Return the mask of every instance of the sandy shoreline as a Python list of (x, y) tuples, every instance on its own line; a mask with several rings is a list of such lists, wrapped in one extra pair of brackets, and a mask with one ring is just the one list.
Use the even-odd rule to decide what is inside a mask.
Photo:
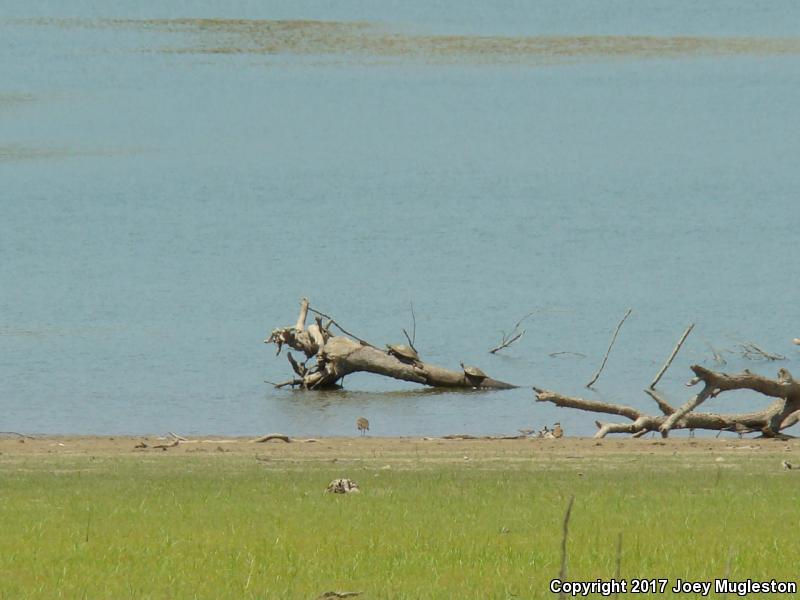
[(387, 460), (412, 456), (434, 461), (497, 460), (542, 459), (575, 459), (617, 456), (644, 457), (649, 455), (703, 457), (783, 455), (789, 457), (800, 451), (800, 440), (781, 441), (766, 439), (641, 439), (609, 438), (598, 440), (591, 438), (565, 438), (557, 440), (531, 439), (506, 440), (490, 439), (468, 440), (451, 440), (435, 438), (336, 437), (293, 440), (289, 443), (279, 440), (257, 443), (252, 439), (210, 436), (193, 439), (178, 440), (170, 436), (45, 436), (23, 437), (5, 433), (0, 438), (0, 461), (5, 457), (47, 455), (111, 457), (155, 454), (174, 456), (208, 453), (260, 456), (309, 461), (352, 459)]

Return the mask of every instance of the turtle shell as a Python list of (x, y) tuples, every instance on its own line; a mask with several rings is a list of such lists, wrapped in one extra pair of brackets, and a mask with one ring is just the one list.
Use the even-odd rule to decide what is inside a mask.
[(469, 365), (465, 365), (462, 363), (461, 365), (464, 372), (468, 377), (478, 379), (483, 379), (488, 376), (478, 367)]
[(394, 355), (399, 358), (411, 361), (415, 361), (419, 359), (418, 353), (414, 349), (407, 345), (400, 344), (398, 345), (387, 345), (390, 354)]

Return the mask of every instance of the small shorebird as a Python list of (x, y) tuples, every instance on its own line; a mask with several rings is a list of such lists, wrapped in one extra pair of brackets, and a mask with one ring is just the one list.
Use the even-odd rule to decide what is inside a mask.
[(356, 422), (357, 428), (363, 437), (369, 429), (369, 421), (363, 417), (359, 417)]
[(552, 432), (554, 438), (559, 438), (563, 437), (564, 433), (564, 431), (559, 421), (555, 423)]

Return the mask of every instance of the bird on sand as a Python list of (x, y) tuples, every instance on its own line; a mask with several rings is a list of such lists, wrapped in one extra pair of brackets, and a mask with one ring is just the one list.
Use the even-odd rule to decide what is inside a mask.
[(369, 421), (363, 417), (359, 417), (356, 422), (357, 428), (363, 437), (369, 429)]
[(554, 424), (554, 427), (552, 431), (553, 435), (553, 437), (557, 438), (561, 438), (564, 434), (564, 430), (559, 422), (558, 422)]

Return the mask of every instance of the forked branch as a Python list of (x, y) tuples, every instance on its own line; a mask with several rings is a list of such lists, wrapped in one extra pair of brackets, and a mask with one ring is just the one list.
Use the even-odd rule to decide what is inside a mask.
[(489, 350), (490, 353), (494, 354), (501, 350), (509, 347), (520, 339), (526, 332), (526, 330), (520, 328), (524, 321), (534, 314), (532, 311), (521, 318), (515, 325), (509, 334), (501, 332), (502, 337), (500, 344)]
[[(653, 390), (646, 390), (657, 403), (663, 415), (648, 415), (630, 406), (566, 396), (545, 390), (535, 389), (537, 401), (550, 402), (559, 406), (599, 413), (615, 414), (628, 418), (629, 423), (609, 423), (597, 421), (598, 430), (594, 437), (603, 437), (610, 433), (626, 433), (638, 436), (650, 431), (659, 431), (665, 438), (672, 429), (701, 429), (719, 431), (728, 430), (740, 433), (751, 432), (760, 432), (767, 437), (781, 437), (781, 431), (800, 421), (800, 385), (786, 369), (780, 369), (775, 380), (748, 371), (732, 374), (713, 371), (694, 364), (691, 368), (695, 375), (690, 385), (703, 383), (703, 388), (682, 406), (675, 409)], [(709, 398), (732, 390), (752, 390), (775, 400), (762, 410), (746, 413), (723, 414), (696, 412), (696, 408)]]

